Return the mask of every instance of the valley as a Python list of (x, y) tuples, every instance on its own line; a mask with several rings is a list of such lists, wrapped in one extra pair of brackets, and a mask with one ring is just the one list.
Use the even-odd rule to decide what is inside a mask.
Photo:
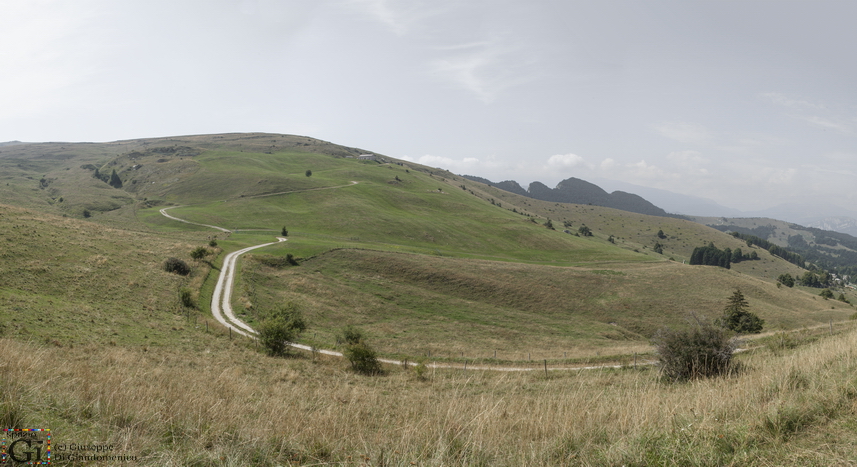
[[(801, 276), (806, 270), (726, 232), (687, 219), (634, 213), (601, 206), (538, 200), (443, 170), (300, 136), (249, 133), (144, 139), (109, 143), (28, 143), (0, 146), (0, 351), (1, 419), (12, 425), (41, 423), (86, 439), (114, 442), (153, 465), (203, 465), (286, 464), (477, 465), (730, 464), (751, 465), (764, 455), (782, 465), (823, 464), (848, 457), (856, 396), (852, 386), (855, 290), (833, 284), (848, 302), (821, 298), (818, 287), (782, 286), (781, 275)], [(674, 386), (659, 381), (656, 367), (633, 366), (634, 358), (654, 360), (651, 342), (662, 328), (687, 328), (689, 313), (716, 318), (734, 289), (740, 289), (766, 326), (741, 357), (745, 374)], [(345, 325), (357, 326), (383, 359), (429, 363), (428, 374), (388, 363), (385, 376), (367, 377), (351, 373), (341, 359), (307, 351), (286, 359), (271, 357), (212, 317), (211, 300), (221, 295), (217, 274), (233, 265), (228, 254), (267, 243), (235, 260), (230, 309), (252, 327), (266, 311), (288, 302), (300, 308), (309, 326), (297, 342), (314, 349), (341, 351), (338, 337)], [(730, 269), (688, 264), (694, 249), (708, 244), (755, 253), (759, 259), (734, 263)], [(537, 367), (620, 365), (589, 372), (538, 372), (503, 374), (479, 368)], [(837, 438), (827, 450), (810, 453), (786, 446), (812, 446), (821, 431)], [(801, 235), (811, 244), (822, 238), (779, 223), (773, 238)], [(181, 258), (191, 267), (187, 277), (162, 270), (169, 257)], [(28, 354), (44, 379), (24, 379), (28, 367), (12, 356)], [(193, 260), (190, 251), (204, 247), (209, 255)]]

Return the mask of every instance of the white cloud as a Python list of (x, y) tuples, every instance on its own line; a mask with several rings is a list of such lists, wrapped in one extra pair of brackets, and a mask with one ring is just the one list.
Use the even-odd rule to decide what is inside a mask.
[(449, 46), (438, 47), (434, 49), (441, 52), (444, 56), (429, 62), (428, 67), (429, 73), (444, 81), (473, 93), (477, 98), (485, 103), (492, 103), (503, 91), (532, 80), (526, 69), (526, 61), (515, 58), (521, 55), (518, 46), (505, 44), (502, 40), (478, 41)]
[(626, 165), (628, 171), (634, 178), (641, 179), (655, 180), (678, 179), (682, 177), (676, 173), (671, 173), (655, 165), (649, 164), (644, 160), (639, 161), (639, 162)]
[(388, 0), (350, 0), (345, 3), (354, 7), (390, 28), (394, 33), (401, 36), (407, 32), (409, 25), (409, 20), (401, 13), (392, 8)]
[(612, 170), (618, 166), (618, 165), (615, 160), (611, 158), (606, 158), (608, 159), (603, 160), (600, 165), (601, 170), (604, 171), (608, 172)]
[(831, 111), (824, 105), (815, 103), (801, 99), (796, 99), (777, 93), (766, 93), (761, 95), (776, 104), (789, 109), (790, 113), (785, 114), (790, 117), (803, 121), (817, 128), (825, 130), (832, 130), (844, 134), (850, 134), (854, 133), (857, 126), (857, 119), (833, 115)]
[(705, 143), (712, 138), (711, 132), (701, 125), (687, 122), (666, 122), (654, 127), (661, 135), (682, 143), (695, 144)]
[(575, 154), (569, 153), (570, 154), (554, 155), (549, 158), (547, 162), (547, 169), (569, 169), (577, 167), (581, 167), (592, 168), (592, 165), (587, 163), (581, 156)]
[(424, 155), (416, 158), (409, 156), (400, 157), (404, 160), (414, 162), (423, 165), (440, 168), (454, 172), (461, 173), (475, 169), (482, 170), (482, 169), (489, 170), (502, 165), (493, 157), (489, 156), (485, 161), (472, 157), (467, 157), (460, 159), (455, 159), (442, 156), (428, 155)]
[(710, 162), (700, 152), (689, 150), (687, 151), (680, 151), (672, 152), (667, 155), (667, 159), (674, 163), (686, 166), (696, 166)]
[(414, 0), (405, 1), (387, 0), (343, 0), (343, 4), (383, 24), (398, 36), (403, 36), (418, 28), (421, 22), (426, 19), (450, 10), (451, 6), (433, 2)]
[(830, 129), (845, 134), (849, 134), (854, 133), (854, 121), (845, 121), (826, 118), (815, 115), (792, 115), (792, 117), (805, 121), (816, 127), (827, 130)]
[(761, 96), (776, 104), (787, 107), (799, 107), (817, 109), (825, 109), (823, 105), (813, 103), (806, 100), (792, 98), (779, 93), (772, 92), (760, 94)]

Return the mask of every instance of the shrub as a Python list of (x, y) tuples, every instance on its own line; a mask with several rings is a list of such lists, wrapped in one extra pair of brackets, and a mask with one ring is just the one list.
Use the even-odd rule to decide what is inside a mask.
[(358, 373), (368, 375), (381, 374), (381, 367), (375, 351), (361, 340), (360, 342), (347, 346), (344, 354), (351, 364), (353, 370)]
[(352, 345), (360, 343), (363, 339), (362, 331), (350, 325), (343, 328), (339, 336), (337, 336), (339, 342), (343, 343), (347, 345)]
[(420, 361), (414, 368), (417, 379), (423, 381), (427, 380), (427, 367), (424, 362)]
[(312, 171), (310, 170), (306, 170), (305, 175), (307, 177), (311, 177), (312, 175)]
[(790, 287), (794, 287), (795, 283), (795, 279), (790, 275), (792, 274), (784, 273), (779, 276), (777, 280), (779, 285), (780, 284)]
[(288, 236), (288, 231), (286, 227), (284, 226), (281, 231), (281, 236), (286, 237)]
[(697, 378), (712, 377), (724, 374), (734, 369), (732, 359), (735, 348), (735, 342), (722, 327), (713, 325), (705, 320), (692, 315), (693, 320), (689, 329), (677, 331), (667, 329), (659, 331), (655, 339), (656, 350), (661, 366), (663, 376), (673, 381), (683, 381)]
[(365, 343), (362, 331), (350, 325), (343, 328), (337, 338), (340, 343), (344, 343), (346, 347), (343, 354), (350, 362), (353, 370), (358, 373), (368, 375), (380, 374), (382, 371), (375, 350)]
[(213, 239), (209, 241), (209, 246), (212, 247), (217, 247), (218, 243), (217, 243), (216, 239)]
[(296, 305), (292, 303), (287, 304), (270, 312), (262, 319), (257, 327), (260, 341), (264, 347), (271, 356), (282, 356), (288, 354), (289, 343), (294, 341), (307, 326), (300, 311)]
[(165, 262), (163, 267), (165, 271), (182, 275), (188, 275), (190, 272), (190, 267), (183, 260), (173, 257), (169, 257)]
[(180, 291), (180, 297), (182, 305), (187, 308), (196, 308), (196, 303), (193, 297), (191, 289), (183, 288)]
[(191, 258), (195, 260), (200, 260), (206, 257), (209, 253), (209, 251), (204, 247), (200, 246), (196, 248), (190, 253)]
[(826, 288), (821, 291), (819, 295), (825, 299), (830, 299), (834, 298), (833, 292), (829, 289)]

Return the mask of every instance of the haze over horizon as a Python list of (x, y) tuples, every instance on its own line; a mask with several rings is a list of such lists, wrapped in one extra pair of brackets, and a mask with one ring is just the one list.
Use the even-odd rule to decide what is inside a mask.
[(788, 203), (851, 206), (857, 199), (851, 187), (857, 167), (857, 33), (852, 24), (857, 4), (846, 1), (784, 2), (654, 1), (580, 2), (339, 0), (301, 1), (250, 0), (117, 2), (82, 0), (76, 2), (5, 0), (0, 25), (0, 85), (0, 141), (106, 141), (176, 135), (258, 131), (304, 135), (492, 180), (540, 181), (550, 186), (569, 177), (610, 180), (712, 199), (725, 206), (749, 212)]

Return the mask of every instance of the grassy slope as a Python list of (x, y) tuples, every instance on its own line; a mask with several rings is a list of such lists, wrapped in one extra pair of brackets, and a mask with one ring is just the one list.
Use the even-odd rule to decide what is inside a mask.
[(49, 341), (57, 345), (77, 345), (96, 342), (124, 345), (183, 345), (198, 338), (186, 334), (201, 318), (194, 313), (189, 316), (179, 302), (180, 287), (199, 288), (209, 268), (201, 263), (195, 265), (194, 272), (186, 278), (162, 271), (163, 261), (170, 256), (180, 257), (190, 262), (189, 253), (194, 246), (203, 244), (200, 233), (165, 236), (105, 228), (98, 224), (0, 205), (0, 277), (0, 322), (4, 323), (6, 334), (40, 342)]
[(644, 351), (649, 338), (664, 325), (681, 325), (690, 311), (714, 317), (722, 310), (731, 289), (741, 287), (754, 311), (766, 320), (766, 330), (791, 329), (846, 319), (854, 312), (850, 305), (824, 299), (799, 290), (777, 287), (772, 283), (724, 269), (667, 262), (635, 264), (611, 263), (581, 267), (562, 267), (436, 257), (365, 250), (337, 250), (308, 260), (300, 267), (277, 269), (252, 261), (245, 261), (245, 286), (237, 303), (241, 308), (266, 309), (288, 300), (304, 305), (315, 328), (317, 346), (332, 346), (335, 332), (346, 322), (364, 327), (373, 343), (384, 353), (454, 357), (491, 357), (496, 349), (498, 359), (525, 360), (530, 352), (533, 359), (577, 358), (598, 353), (627, 353)]
[[(0, 339), (0, 419), (7, 425), (53, 427), (56, 442), (114, 442), (124, 453), (143, 457), (141, 465), (280, 465), (367, 460), (388, 465), (436, 464), (533, 465), (828, 465), (848, 462), (854, 454), (854, 333), (845, 333), (796, 350), (755, 353), (744, 357), (749, 371), (738, 377), (674, 386), (658, 384), (655, 372), (621, 370), (586, 373), (516, 374), (446, 371), (431, 372), (427, 382), (396, 368), (386, 378), (362, 378), (345, 371), (342, 361), (278, 360), (259, 355), (241, 341), (210, 333), (178, 312), (178, 288), (199, 286), (202, 271), (188, 280), (162, 272), (159, 264), (169, 255), (184, 257), (215, 232), (166, 221), (151, 211), (137, 214), (132, 205), (95, 215), (94, 223), (44, 213), (79, 215), (37, 186), (41, 174), (63, 159), (55, 158), (47, 166), (2, 172), (0, 195), (39, 210), (0, 207), (0, 313), (9, 339)], [(512, 227), (489, 240), (515, 242), (518, 225), (539, 242), (523, 245), (522, 252), (545, 245), (569, 256), (546, 255), (533, 262), (579, 265), (564, 267), (513, 261), (520, 252), (473, 252), (467, 238), (454, 234), (464, 220), (444, 226), (434, 241), (419, 236), (402, 243), (398, 236), (440, 217), (431, 208), (386, 230), (366, 221), (357, 236), (350, 227), (329, 227), (336, 219), (317, 223), (317, 231), (287, 222), (295, 232), (289, 246), (266, 255), (297, 251), (308, 258), (301, 267), (279, 270), (245, 260), (245, 298), (260, 302), (293, 299), (310, 307), (319, 342), (350, 318), (366, 327), (375, 343), (394, 351), (407, 330), (415, 353), (431, 347), (448, 333), (456, 350), (481, 351), (501, 345), (522, 352), (522, 336), (553, 351), (578, 331), (589, 332), (591, 350), (663, 321), (676, 321), (671, 310), (717, 310), (734, 285), (742, 286), (753, 308), (775, 326), (796, 327), (851, 313), (800, 290), (776, 289), (768, 275), (781, 264), (770, 258), (742, 265), (750, 274), (670, 263), (642, 248), (660, 227), (675, 240), (666, 250), (670, 257), (707, 240), (729, 247), (713, 230), (590, 207), (567, 207), (570, 220), (594, 228), (595, 239), (582, 239), (548, 231), (458, 188), (450, 175), (422, 173), (418, 183), (448, 182), (445, 195), (425, 192), (426, 200), (465, 204), (469, 216), (502, 211)], [(323, 202), (335, 205), (345, 190), (361, 189), (371, 213), (383, 213), (394, 200), (377, 195), (401, 188), (385, 177), (356, 186), (305, 194), (304, 210)], [(87, 171), (70, 176), (81, 163), (69, 157), (50, 186), (64, 187), (53, 195), (77, 199), (76, 182), (84, 183), (77, 208), (126, 193), (86, 183)], [(249, 210), (289, 212), (292, 219), (310, 219), (311, 214), (287, 211), (296, 207), (263, 197), (267, 205), (241, 204), (240, 192), (227, 221)], [(219, 242), (227, 249), (268, 240), (270, 233), (241, 232)], [(306, 183), (342, 181), (314, 167), (310, 180), (296, 166), (293, 177)], [(410, 325), (431, 310), (445, 314), (451, 324), (424, 321), (416, 332)], [(309, 257), (339, 243), (385, 250), (336, 251)], [(552, 215), (560, 208), (521, 201), (521, 208)], [(273, 217), (254, 226), (278, 230), (287, 221)], [(439, 250), (450, 256), (414, 256), (403, 251)], [(165, 185), (150, 197), (180, 198)], [(106, 165), (112, 158), (107, 152), (85, 156)], [(240, 137), (229, 141), (223, 152), (242, 150)], [(599, 264), (587, 254), (601, 251), (613, 257)], [(590, 319), (573, 327), (564, 312)], [(611, 233), (621, 239), (618, 250), (604, 240)], [(196, 211), (201, 218), (219, 213), (208, 207)], [(4, 169), (23, 163), (0, 159)], [(504, 262), (484, 260), (496, 253)], [(438, 237), (450, 244), (438, 249)]]
[[(51, 145), (21, 148), (19, 157), (0, 161), (53, 160), (57, 165), (49, 186), (81, 182), (89, 207), (124, 196), (137, 198), (116, 209), (95, 214), (98, 222), (173, 235), (196, 235), (201, 242), (216, 234), (226, 250), (267, 241), (285, 225), (290, 231), (290, 243), (254, 254), (290, 254), (309, 259), (304, 268), (278, 271), (248, 261), (242, 277), (265, 285), (259, 288), (248, 280), (236, 304), (252, 321), (255, 310), (271, 307), (283, 299), (304, 303), (317, 329), (309, 339), (322, 346), (331, 346), (336, 329), (347, 323), (363, 325), (383, 352), (404, 354), (438, 353), (442, 344), (452, 346), (451, 354), (491, 355), (498, 349), (509, 359), (522, 359), (524, 351), (544, 356), (575, 355), (604, 351), (624, 353), (643, 348), (656, 329), (690, 311), (716, 315), (732, 288), (740, 286), (771, 328), (794, 328), (849, 316), (851, 307), (814, 298), (805, 291), (775, 289), (771, 280), (783, 272), (798, 273), (797, 268), (758, 250), (762, 260), (737, 264), (733, 271), (685, 266), (665, 260), (670, 256), (681, 262), (695, 247), (714, 240), (719, 247), (747, 247), (734, 238), (692, 222), (627, 213), (606, 208), (542, 202), (521, 197), (423, 166), (362, 162), (341, 156), (363, 152), (305, 138), (273, 135), (225, 135), (221, 137), (189, 137), (116, 143), (95, 152), (90, 145), (74, 146), (81, 156), (72, 157)], [(170, 210), (175, 215), (203, 223), (246, 229), (230, 236), (164, 218), (157, 210), (165, 203), (190, 204)], [(122, 176), (126, 190), (115, 190), (91, 177), (91, 171), (79, 167), (85, 161)], [(564, 220), (574, 229), (585, 224), (595, 231), (595, 237), (582, 238), (560, 232)], [(342, 247), (363, 249), (358, 252), (321, 253)], [(650, 251), (656, 240), (664, 245), (664, 256)], [(550, 230), (541, 225), (549, 216), (560, 230)], [(307, 154), (305, 144), (327, 154)], [(69, 210), (55, 201), (47, 210)], [(45, 195), (38, 187), (33, 200)], [(662, 228), (667, 239), (654, 236)], [(606, 241), (609, 235), (616, 237), (616, 245)], [(521, 291), (517, 299), (505, 291)], [(496, 264), (495, 259), (519, 264)], [(435, 286), (455, 283), (453, 289)]]

